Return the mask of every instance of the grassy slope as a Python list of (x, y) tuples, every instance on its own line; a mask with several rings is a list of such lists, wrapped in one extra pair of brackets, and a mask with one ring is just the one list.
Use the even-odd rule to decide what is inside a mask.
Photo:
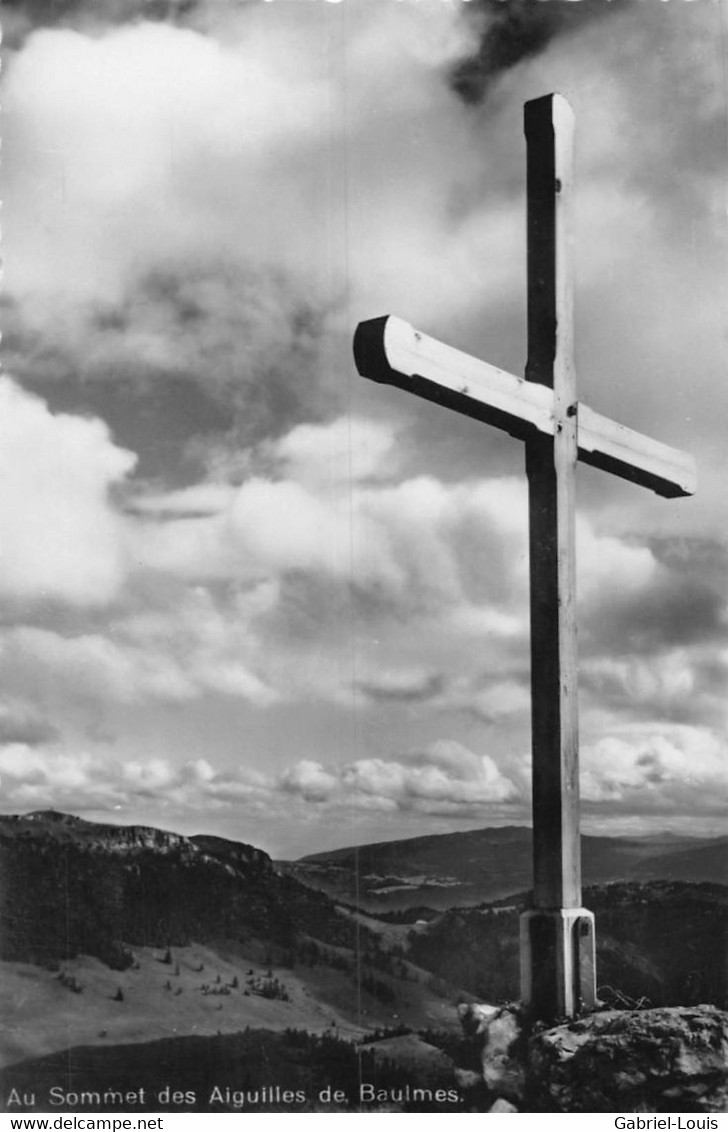
[[(365, 991), (358, 990), (353, 973), (321, 964), (311, 967), (298, 965), (294, 970), (275, 965), (272, 973), (285, 988), (289, 1001), (265, 998), (248, 987), (249, 971), (257, 988), (265, 984), (270, 965), (265, 961), (265, 945), (243, 946), (230, 942), (216, 947), (209, 944), (172, 949), (173, 964), (160, 963), (164, 950), (135, 948), (136, 965), (121, 972), (112, 970), (93, 957), (80, 956), (63, 963), (62, 971), (84, 988), (78, 994), (61, 983), (57, 973), (31, 964), (9, 963), (0, 964), (0, 1010), (1, 1024), (0, 1066), (79, 1045), (100, 1045), (138, 1042), (175, 1035), (228, 1033), (249, 1027), (276, 1030), (305, 1029), (313, 1033), (332, 1032), (351, 1039), (361, 1037), (371, 1028), (405, 1023), (417, 1027), (457, 1027), (455, 1006), (432, 991), (423, 972), (422, 981), (400, 981), (377, 975), (392, 987), (397, 1001), (384, 1004)], [(213, 990), (236, 979), (239, 985), (227, 995), (203, 994), (204, 983)], [(123, 1001), (114, 1000), (118, 988), (122, 988)]]

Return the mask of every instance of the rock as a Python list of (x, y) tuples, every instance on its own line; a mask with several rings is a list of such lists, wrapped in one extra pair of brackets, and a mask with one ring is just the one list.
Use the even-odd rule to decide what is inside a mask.
[(482, 1074), (472, 1070), (455, 1067), (455, 1077), (458, 1087), (462, 1090), (472, 1090), (483, 1086)]
[(515, 1113), (520, 1110), (503, 1098), (498, 1098), (490, 1108), (488, 1113)]
[(529, 1110), (539, 1112), (557, 1111), (574, 1112), (728, 1112), (728, 1013), (710, 1005), (626, 1011), (605, 1011), (547, 1029), (532, 1037), (529, 1044)]
[(471, 1005), (461, 1011), (461, 1018), (465, 1031), (482, 1042), (483, 1079), (488, 1089), (498, 1097), (517, 1102), (523, 1098), (525, 1083), (525, 1042), (522, 1013), (519, 1006), (511, 1005), (497, 1008), (484, 1006)]
[(484, 1004), (464, 1003), (458, 1007), (458, 1011), (461, 1023), (466, 1035), (472, 1036), (482, 1032), (483, 1023), (499, 1011), (497, 1007)]

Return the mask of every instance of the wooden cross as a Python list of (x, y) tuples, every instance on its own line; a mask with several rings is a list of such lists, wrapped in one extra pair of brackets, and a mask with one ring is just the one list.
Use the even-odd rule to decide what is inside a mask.
[(575, 468), (578, 459), (671, 498), (694, 493), (696, 474), (692, 458), (597, 414), (577, 401), (573, 351), (572, 283), (569, 262), (569, 223), (574, 115), (564, 97), (554, 94), (526, 103), (524, 116), (527, 151), (528, 351), (525, 380), (425, 336), (400, 319), (385, 317), (359, 323), (353, 344), (358, 373), (372, 380), (394, 385), (456, 411), (502, 429), (525, 441), (529, 499), (532, 737), (533, 904), (521, 919), (521, 997), (535, 1016), (543, 1019), (574, 1015), (596, 1004), (593, 915), (581, 906), (575, 592)]

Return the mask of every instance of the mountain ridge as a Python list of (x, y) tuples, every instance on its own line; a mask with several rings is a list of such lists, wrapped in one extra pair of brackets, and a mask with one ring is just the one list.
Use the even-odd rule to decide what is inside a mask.
[(323, 933), (326, 943), (347, 938), (353, 931), (328, 897), (275, 870), (269, 855), (253, 846), (207, 835), (191, 838), (152, 827), (104, 825), (54, 811), (39, 811), (31, 815), (0, 816), (0, 958), (51, 964), (83, 951), (121, 969), (129, 962), (128, 945), (155, 946), (257, 934), (286, 947), (301, 932)]
[[(457, 904), (465, 906), (503, 898), (532, 886), (532, 830), (524, 825), (476, 829), (340, 848), (332, 851), (307, 855), (293, 862), (276, 861), (277, 867), (339, 900), (357, 903), (373, 913), (416, 905), (442, 909)], [(634, 837), (609, 837), (585, 834), (581, 838), (584, 884), (631, 880), (676, 880), (723, 883), (728, 879), (728, 836), (709, 837), (660, 833)]]
[(201, 852), (213, 859), (224, 860), (226, 847), (228, 856), (243, 863), (273, 866), (270, 856), (262, 850), (248, 844), (205, 834), (189, 836), (143, 824), (119, 825), (111, 823), (92, 822), (78, 816), (54, 810), (41, 810), (19, 815), (0, 815), (0, 836), (43, 836), (61, 842), (72, 842), (120, 853), (152, 849), (159, 852), (185, 852), (191, 856)]

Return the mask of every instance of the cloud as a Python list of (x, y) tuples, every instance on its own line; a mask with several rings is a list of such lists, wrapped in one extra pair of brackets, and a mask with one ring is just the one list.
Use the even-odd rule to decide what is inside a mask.
[(524, 672), (520, 678), (500, 679), (496, 675), (486, 684), (479, 686), (479, 680), (461, 681), (460, 688), (455, 688), (447, 703), (449, 709), (458, 708), (467, 711), (484, 722), (492, 724), (514, 717), (526, 719), (530, 716), (530, 686), (528, 674)]
[[(292, 141), (319, 135), (326, 129), (325, 88), (312, 77), (274, 66), (275, 45), (261, 43), (262, 55), (171, 24), (143, 21), (92, 36), (68, 29), (37, 31), (13, 59), (8, 78), (7, 102), (17, 122), (30, 130), (23, 140), (15, 138), (15, 177), (32, 169), (40, 176), (31, 200), (19, 214), (12, 247), (20, 240), (36, 253), (26, 265), (13, 263), (14, 290), (57, 286), (60, 280), (23, 222), (31, 202), (40, 210), (55, 248), (69, 252), (66, 270), (70, 292), (87, 297), (96, 292), (112, 298), (135, 262), (159, 262), (171, 253), (222, 250), (236, 218), (248, 217), (244, 227), (247, 258), (281, 248), (282, 233), (260, 229), (250, 218), (260, 184), (274, 174)], [(253, 158), (259, 162), (254, 177), (243, 175)], [(63, 174), (63, 192), (56, 196), (54, 178)], [(156, 226), (153, 248), (148, 244), (152, 222)], [(294, 206), (296, 194), (290, 190), (283, 195)], [(111, 256), (106, 263), (98, 253), (102, 248)], [(83, 265), (91, 269), (91, 278), (78, 269)]]
[(259, 599), (253, 592), (231, 606), (219, 606), (207, 592), (177, 590), (154, 608), (116, 613), (107, 623), (105, 632), (70, 633), (36, 626), (20, 626), (4, 631), (0, 667), (5, 687), (64, 716), (72, 705), (90, 706), (139, 703), (184, 703), (212, 693), (237, 698), (262, 708), (278, 702), (280, 694), (266, 677), (266, 666), (254, 625)]
[(173, 702), (187, 699), (195, 692), (195, 682), (170, 656), (114, 640), (110, 634), (94, 633), (67, 635), (45, 628), (25, 626), (9, 630), (4, 634), (1, 667), (8, 685), (18, 694), (28, 695), (52, 708), (67, 707), (75, 702), (128, 703), (147, 698)]
[(122, 796), (106, 774), (100, 773), (99, 763), (88, 753), (74, 754), (30, 747), (24, 744), (13, 744), (0, 749), (0, 775), (5, 808), (19, 810), (49, 806), (85, 808), (89, 806), (110, 807), (121, 801)]
[(300, 424), (279, 440), (272, 448), (272, 454), (282, 467), (283, 474), (300, 482), (321, 485), (345, 483), (358, 483), (373, 478), (379, 480), (397, 472), (398, 459), (394, 453), (396, 431), (384, 423), (350, 416), (336, 418), (324, 425)]
[[(494, 605), (502, 598), (510, 599), (524, 580), (525, 496), (522, 487), (507, 479), (448, 485), (429, 475), (389, 482), (398, 470), (394, 453), (395, 431), (390, 425), (350, 416), (321, 425), (298, 425), (277, 442), (264, 444), (259, 451), (268, 474), (256, 474), (255, 467), (238, 488), (209, 484), (136, 501), (135, 511), (144, 518), (139, 529), (139, 561), (146, 567), (202, 577), (228, 574), (243, 579), (309, 574), (376, 594), (379, 600), (415, 610), (450, 606), (469, 593), (483, 605)], [(475, 570), (470, 563), (476, 555), (484, 565)], [(522, 517), (515, 510), (515, 504), (524, 508)], [(390, 478), (379, 479), (388, 470)]]
[(590, 601), (596, 598), (601, 602), (617, 598), (628, 602), (635, 593), (642, 599), (646, 590), (656, 584), (659, 571), (658, 563), (650, 547), (639, 543), (636, 539), (622, 538), (599, 533), (588, 519), (580, 516), (577, 520), (577, 546), (579, 577), (578, 582), (580, 598)]
[(607, 7), (599, 0), (582, 0), (578, 3), (534, 3), (529, 0), (511, 0), (506, 7), (501, 0), (481, 0), (479, 4), (468, 5), (463, 14), (478, 29), (479, 41), (476, 51), (452, 66), (450, 81), (453, 88), (466, 104), (479, 103), (485, 98), (501, 73), (542, 52), (552, 40), (577, 31), (592, 21), (609, 13), (612, 20), (615, 15), (614, 8), (627, 7), (628, 1)]
[(5, 810), (52, 807), (84, 812), (90, 811), (115, 812), (139, 805), (155, 805), (159, 814), (171, 808), (200, 812), (206, 806), (235, 806), (248, 799), (253, 804), (271, 793), (271, 784), (262, 776), (242, 767), (232, 779), (224, 772), (217, 771), (204, 759), (191, 760), (181, 766), (161, 757), (120, 759), (101, 749), (83, 749), (69, 750), (62, 747), (31, 748), (20, 743), (0, 748), (0, 774), (2, 781)]
[(416, 702), (437, 700), (443, 690), (445, 681), (441, 672), (422, 667), (406, 668), (384, 668), (380, 667), (365, 675), (358, 676), (357, 689), (374, 701)]
[(582, 630), (583, 639), (589, 654), (595, 649), (618, 655), (633, 653), (644, 657), (670, 650), (689, 649), (726, 640), (726, 596), (721, 564), (725, 559), (725, 546), (717, 539), (691, 540), (681, 548), (677, 540), (671, 548), (663, 539), (643, 538), (618, 540), (615, 548), (600, 540), (593, 544), (601, 560), (593, 576), (596, 585), (587, 591)]
[[(146, 20), (91, 35), (68, 29), (38, 30), (10, 62), (5, 107), (18, 125), (13, 135), (13, 175), (8, 190), (17, 219), (9, 249), (10, 291), (38, 299), (53, 290), (57, 302), (63, 297), (56, 263), (64, 262), (68, 297), (118, 299), (131, 279), (168, 259), (223, 254), (249, 266), (271, 264), (303, 281), (306, 295), (344, 288), (342, 215), (346, 187), (329, 163), (333, 145), (341, 151), (351, 136), (362, 135), (362, 150), (387, 149), (401, 142), (401, 128), (426, 113), (445, 144), (459, 117), (442, 99), (440, 65), (460, 51), (468, 36), (446, 6), (432, 8), (425, 23), (405, 5), (357, 5), (346, 25), (347, 113), (339, 110), (343, 76), (336, 66), (324, 66), (318, 46), (342, 17), (318, 4), (302, 22), (297, 12), (249, 7), (193, 28)], [(371, 169), (351, 185), (378, 195), (389, 225), (413, 210), (427, 223), (423, 207), (431, 196), (422, 177), (405, 211)], [(413, 174), (432, 161), (422, 149), (412, 147), (407, 162)], [(363, 253), (369, 233), (351, 229), (349, 236)], [(362, 215), (357, 201), (349, 201), (353, 217)], [(439, 207), (441, 225), (446, 227), (444, 196)], [(17, 199), (16, 179), (30, 199)], [(339, 258), (321, 257), (322, 244)], [(33, 229), (39, 218), (43, 224), (43, 238)]]
[(112, 491), (121, 487), (135, 465), (135, 455), (115, 445), (104, 422), (65, 414), (52, 414), (45, 403), (23, 391), (7, 377), (0, 380), (0, 442), (3, 488), (0, 498), (0, 590), (8, 597), (38, 601), (56, 599), (80, 606), (109, 602), (119, 591), (125, 576), (124, 547), (121, 517), (112, 500)]
[(21, 745), (32, 747), (51, 742), (57, 738), (59, 733), (55, 726), (30, 705), (5, 701), (7, 702), (0, 704), (0, 745)]
[[(275, 774), (239, 764), (231, 771), (207, 759), (192, 759), (180, 765), (163, 756), (121, 758), (107, 749), (80, 744), (74, 750), (58, 742), (35, 746), (17, 742), (0, 745), (0, 767), (5, 811), (52, 806), (83, 812), (146, 813), (163, 824), (165, 813), (173, 813), (187, 826), (217, 814), (219, 819), (275, 823), (319, 821), (322, 813), (346, 838), (346, 824), (379, 814), (408, 822), (419, 817), (478, 820), (528, 819), (528, 763), (519, 757), (508, 767), (453, 740), (438, 740), (419, 750), (385, 756), (357, 759), (338, 765), (310, 758), (298, 760)], [(617, 730), (582, 748), (581, 794), (585, 816), (605, 817), (632, 814), (675, 820), (700, 814), (708, 819), (722, 813), (728, 771), (724, 739), (704, 727), (649, 724)]]
[(728, 721), (728, 707), (725, 700), (725, 685), (728, 672), (728, 650), (709, 643), (642, 654), (605, 655), (587, 658), (582, 667), (579, 683), (585, 694), (585, 706), (588, 713), (604, 711), (623, 721), (671, 721), (678, 724), (703, 725), (723, 729)]
[[(576, 103), (580, 121), (577, 253), (580, 288), (579, 350), (584, 390), (596, 407), (675, 442), (715, 428), (695, 390), (720, 389), (722, 262), (709, 221), (721, 215), (723, 187), (714, 144), (697, 146), (693, 118), (712, 136), (719, 124), (721, 82), (715, 53), (708, 50), (711, 18), (700, 5), (504, 4), (432, 5), (401, 4), (200, 6), (183, 27), (147, 19), (92, 35), (60, 28), (31, 35), (9, 68), (5, 111), (11, 122), (10, 184), (6, 287), (22, 304), (24, 376), (41, 381), (79, 359), (94, 377), (122, 373), (144, 405), (155, 426), (183, 415), (189, 442), (198, 419), (198, 446), (166, 442), (166, 429), (149, 428), (169, 465), (180, 448), (201, 463), (204, 448), (283, 432), (293, 424), (340, 413), (352, 320), (392, 309), (509, 367), (520, 367), (525, 347), (514, 308), (524, 297), (523, 158), (519, 109), (524, 95), (561, 85)], [(501, 76), (481, 107), (467, 109), (447, 89), (448, 74), (479, 44), (482, 31), (490, 53), (479, 73)], [(465, 431), (456, 459), (484, 460), (478, 432)], [(420, 422), (432, 420), (413, 405), (387, 401)], [(123, 412), (117, 405), (114, 428), (123, 441), (140, 450), (122, 429)], [(687, 217), (691, 193), (698, 194), (701, 222)], [(682, 414), (693, 421), (683, 439), (674, 430)], [(234, 406), (230, 436), (219, 412)], [(438, 420), (430, 429), (441, 442), (446, 425)], [(671, 98), (675, 74), (685, 97)], [(674, 237), (682, 229), (691, 233), (689, 246)], [(661, 375), (658, 399), (650, 373)], [(158, 399), (146, 392), (151, 374)]]
[[(487, 723), (523, 715), (526, 707), (524, 652), (527, 630), (526, 485), (512, 478), (447, 482), (428, 476), (401, 478), (396, 430), (389, 424), (352, 416), (321, 424), (298, 425), (281, 438), (248, 451), (247, 475), (239, 485), (222, 478), (170, 492), (137, 491), (128, 504), (123, 526), (127, 608), (114, 611), (111, 640), (97, 626), (73, 633), (36, 627), (7, 638), (8, 653), (30, 678), (34, 665), (65, 670), (61, 682), (78, 684), (119, 701), (147, 697), (185, 700), (211, 689), (262, 704), (312, 695), (336, 702), (419, 699), (437, 709), (464, 711)], [(646, 545), (600, 534), (583, 518), (579, 532), (583, 620), (590, 629), (624, 609), (642, 605), (666, 569)], [(342, 635), (342, 625), (362, 626), (382, 644), (374, 652)], [(592, 657), (604, 655), (609, 643), (605, 637)]]
[(436, 741), (427, 748), (395, 758), (361, 758), (336, 769), (309, 762), (299, 763), (285, 778), (285, 788), (309, 799), (391, 811), (400, 810), (427, 813), (456, 813), (460, 810), (472, 812), (491, 804), (517, 800), (518, 793), (512, 782), (500, 772), (493, 760), (488, 755), (477, 755), (456, 741)]
[[(202, 432), (225, 432), (214, 401), (236, 406), (235, 438), (279, 434), (297, 419), (307, 421), (341, 408), (342, 365), (350, 366), (348, 310), (397, 299), (407, 282), (409, 309), (441, 310), (448, 294), (462, 308), (462, 277), (475, 279), (483, 240), (491, 240), (489, 257), (509, 269), (508, 205), (491, 215), (453, 216), (452, 197), (480, 164), (461, 155), (474, 150), (455, 100), (444, 97), (442, 67), (463, 50), (470, 34), (446, 4), (431, 7), (426, 22), (408, 5), (354, 5), (345, 20), (329, 5), (318, 4), (301, 20), (295, 5), (245, 6), (234, 12), (201, 14), (194, 27), (149, 20), (81, 32), (68, 27), (35, 31), (9, 62), (5, 102), (10, 150), (7, 183), (6, 296), (16, 307), (10, 347), (23, 379), (44, 383), (77, 378), (75, 398), (99, 412), (98, 382), (125, 383), (159, 422), (186, 398)], [(332, 55), (327, 66), (319, 48), (336, 30), (345, 36), (346, 78)], [(416, 124), (424, 121), (454, 161), (443, 160), (416, 141)], [(128, 444), (124, 412), (108, 392), (115, 430)], [(383, 180), (376, 171), (386, 157), (397, 158), (394, 184)], [(347, 152), (351, 164), (333, 158)], [(443, 270), (454, 286), (442, 285)]]
[(338, 784), (337, 777), (318, 762), (313, 760), (301, 760), (281, 776), (281, 785), (284, 790), (293, 794), (301, 796), (305, 801), (322, 802), (328, 800)]
[(661, 656), (612, 658), (602, 657), (587, 661), (584, 667), (583, 683), (590, 691), (598, 693), (602, 702), (618, 703), (623, 709), (632, 705), (655, 716), (684, 711), (686, 702), (694, 700), (696, 692), (694, 670), (687, 655), (681, 651), (675, 651)]
[(440, 741), (425, 750), (390, 759), (360, 759), (342, 766), (325, 765), (315, 760), (301, 759), (276, 776), (239, 765), (234, 772), (219, 769), (205, 759), (191, 760), (180, 766), (163, 757), (133, 758), (123, 761), (102, 750), (67, 750), (63, 746), (35, 748), (16, 743), (0, 748), (0, 770), (6, 807), (66, 806), (74, 810), (123, 809), (140, 801), (163, 807), (180, 807), (192, 812), (202, 812), (207, 805), (226, 810), (239, 806), (282, 816), (295, 800), (339, 812), (365, 810), (414, 812), (430, 814), (486, 813), (489, 806), (518, 801), (518, 791), (487, 755), (477, 756), (456, 741)]
[(721, 810), (728, 780), (728, 753), (724, 739), (705, 727), (651, 724), (638, 727), (624, 728), (586, 748), (582, 760), (582, 795), (586, 803), (614, 806), (635, 812), (662, 811), (668, 813), (709, 813)]
[(7, 0), (3, 40), (9, 49), (17, 49), (30, 34), (39, 27), (60, 25), (82, 27), (91, 34), (96, 34), (106, 25), (113, 25), (137, 20), (141, 17), (149, 19), (167, 20), (180, 19), (196, 7), (196, 0)]
[[(21, 378), (56, 399), (65, 390), (84, 411), (107, 415), (117, 435), (141, 454), (144, 475), (199, 473), (209, 446), (235, 447), (329, 412), (340, 385), (332, 372), (330, 347), (321, 341), (329, 310), (339, 301), (344, 280), (315, 279), (319, 243), (311, 223), (312, 198), (321, 200), (318, 184), (305, 191), (300, 182), (316, 164), (306, 152), (326, 137), (328, 94), (312, 67), (282, 67), (274, 36), (218, 41), (214, 36), (168, 23), (145, 20), (86, 34), (68, 28), (36, 31), (9, 62), (6, 112), (13, 120), (5, 204), (12, 219), (6, 234), (7, 355)], [(298, 217), (299, 239), (291, 240), (289, 227)], [(326, 219), (317, 206), (325, 240)]]
[(326, 314), (278, 271), (234, 263), (227, 259), (178, 258), (158, 264), (128, 284), (119, 298), (105, 301), (93, 295), (58, 317), (63, 298), (39, 307), (7, 297), (5, 308), (6, 359), (19, 378), (51, 399), (70, 397), (81, 412), (104, 415), (120, 437), (140, 454), (139, 474), (172, 482), (197, 477), (215, 462), (217, 450), (236, 454), (242, 465), (248, 444), (286, 431), (301, 418), (314, 420), (328, 414), (346, 392), (325, 361)]
[[(6, 382), (4, 430), (13, 470), (0, 515), (9, 550), (0, 567), (0, 583), (11, 596), (76, 605), (83, 618), (6, 628), (0, 669), (11, 694), (65, 715), (72, 705), (191, 702), (212, 693), (260, 707), (313, 699), (341, 705), (420, 702), (432, 710), (466, 714), (488, 725), (525, 723), (528, 707), (525, 646), (528, 632), (525, 483), (512, 477), (447, 482), (432, 476), (402, 477), (406, 448), (397, 425), (353, 416), (302, 425), (248, 450), (244, 469), (219, 469), (218, 477), (168, 492), (127, 488), (124, 513), (111, 500), (133, 466), (133, 455), (116, 447), (101, 422), (49, 412), (44, 403)], [(652, 546), (599, 533), (584, 516), (579, 523), (580, 594), (585, 641), (585, 686), (595, 700), (643, 717), (663, 706), (675, 716), (689, 711), (689, 689), (705, 683), (707, 700), (715, 701), (708, 653), (689, 659), (695, 676), (651, 676), (644, 666), (651, 651), (642, 645), (643, 666), (623, 647), (615, 654), (610, 624), (624, 618), (633, 634), (644, 624), (660, 625), (654, 610), (674, 591), (668, 619), (677, 626), (679, 605), (692, 609), (680, 561), (660, 561)], [(696, 577), (691, 592), (711, 594), (709, 613), (720, 641), (718, 592)], [(92, 615), (98, 606), (111, 607), (104, 624)]]

